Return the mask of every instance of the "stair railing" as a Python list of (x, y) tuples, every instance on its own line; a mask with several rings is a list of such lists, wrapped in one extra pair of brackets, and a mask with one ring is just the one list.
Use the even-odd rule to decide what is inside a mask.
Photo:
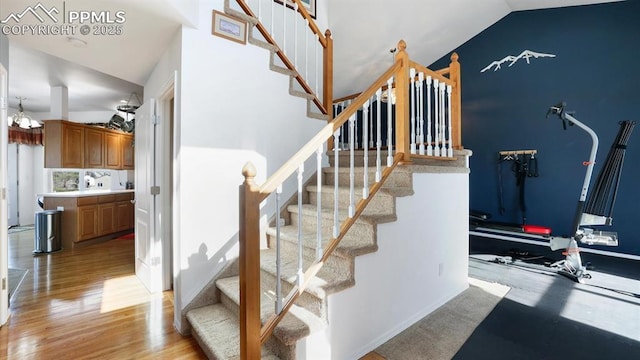
[[(313, 19), (300, 0), (286, 0), (282, 1), (266, 0), (236, 0), (244, 12), (249, 16), (258, 20), (255, 26), (265, 40), (276, 48), (275, 52), (285, 67), (295, 72), (295, 78), (302, 90), (308, 94), (322, 114), (329, 114), (333, 97), (333, 42), (330, 31), (326, 30), (324, 34), (320, 31)], [(321, 93), (323, 98), (318, 98)]]
[[(358, 96), (334, 119), (322, 129), (288, 161), (261, 185), (257, 184), (255, 167), (249, 163), (243, 168), (244, 183), (240, 187), (240, 216), (239, 220), (240, 330), (241, 359), (258, 359), (261, 347), (321, 268), (397, 165), (402, 162), (410, 162), (409, 111), (410, 61), (406, 51), (406, 43), (400, 40), (394, 64), (367, 89)], [(281, 286), (277, 283), (274, 303), (277, 310), (262, 323), (261, 314), (260, 249), (260, 206), (273, 194), (278, 204), (283, 183), (294, 176), (298, 179), (298, 217), (292, 217), (291, 223), (298, 226), (298, 258), (297, 283), (286, 296), (280, 292)], [(316, 258), (307, 268), (303, 268), (303, 211), (302, 199), (304, 195), (303, 177), (305, 162), (315, 156), (317, 169), (317, 206), (315, 222), (306, 227), (307, 233), (313, 228), (316, 232)], [(362, 112), (367, 120), (364, 124), (374, 124), (375, 147), (372, 151), (372, 165), (369, 167), (369, 150), (365, 148), (363, 173), (356, 174), (354, 157), (355, 143), (355, 122), (357, 112)], [(331, 143), (336, 141), (346, 123), (348, 128), (349, 148), (349, 170), (339, 166), (339, 154), (342, 150), (338, 146), (330, 147)], [(329, 222), (321, 214), (322, 186), (334, 186), (333, 215)], [(333, 171), (333, 181), (326, 179), (331, 185), (323, 185), (322, 154), (331, 149), (334, 158)], [(348, 178), (349, 197), (346, 203), (337, 195), (341, 175)], [(395, 104), (383, 103), (383, 87), (391, 88), (394, 83), (397, 89), (406, 89), (395, 93)], [(280, 218), (276, 222), (276, 249), (279, 249), (280, 236), (279, 231)], [(382, 153), (382, 135), (386, 135), (386, 159)], [(276, 259), (277, 273), (280, 273), (279, 259)], [(276, 215), (281, 213), (277, 204)], [(369, 133), (367, 127), (362, 136)], [(364, 177), (356, 181), (356, 175)], [(277, 282), (282, 281), (278, 275)]]
[[(431, 70), (411, 60), (409, 73), (410, 149), (411, 155), (422, 155), (446, 158), (452, 158), (455, 150), (462, 149), (461, 138), (460, 85), (460, 65), (458, 61), (458, 56), (455, 52), (451, 57), (451, 62), (449, 67), (435, 71)], [(371, 133), (373, 127), (371, 123), (365, 123), (360, 112), (356, 124), (356, 149), (373, 148), (373, 143)], [(334, 114), (340, 114), (358, 94), (335, 100), (332, 105)], [(342, 130), (342, 134), (336, 141), (337, 147), (346, 151), (348, 144), (348, 138), (343, 135), (347, 132)], [(381, 100), (393, 102), (395, 94)], [(364, 137), (368, 137), (369, 141), (364, 141)], [(391, 88), (395, 89), (395, 85), (391, 84)], [(365, 135), (365, 129), (370, 133)], [(386, 138), (382, 142), (386, 144)], [(386, 87), (382, 90), (387, 91)]]

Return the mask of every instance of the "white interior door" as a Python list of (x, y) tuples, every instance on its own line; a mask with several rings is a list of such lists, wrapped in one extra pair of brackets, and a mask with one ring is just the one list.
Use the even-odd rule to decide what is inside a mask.
[(155, 166), (154, 162), (156, 149), (156, 128), (155, 121), (156, 109), (155, 99), (144, 104), (136, 111), (135, 124), (135, 247), (135, 270), (137, 276), (150, 292), (159, 292), (162, 278), (161, 256), (162, 248), (159, 243), (156, 228), (155, 213), (157, 189), (155, 182)]
[(0, 63), (0, 163), (0, 280), (0, 327), (6, 323), (8, 316), (8, 262), (7, 205), (7, 159), (8, 129), (6, 121), (7, 117), (8, 103), (8, 77), (6, 69)]

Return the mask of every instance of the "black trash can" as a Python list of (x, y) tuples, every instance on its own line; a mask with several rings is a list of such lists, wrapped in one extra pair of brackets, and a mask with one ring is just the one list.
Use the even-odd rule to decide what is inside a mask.
[(34, 254), (48, 253), (61, 250), (61, 210), (46, 210), (35, 213), (35, 221)]

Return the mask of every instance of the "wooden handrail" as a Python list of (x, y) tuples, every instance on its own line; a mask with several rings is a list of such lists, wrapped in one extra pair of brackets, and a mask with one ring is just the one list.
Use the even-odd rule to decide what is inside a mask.
[[(434, 79), (437, 79), (438, 81), (446, 83), (448, 85), (455, 85), (453, 81), (449, 78), (445, 76), (437, 71), (432, 70), (423, 65), (413, 61), (411, 61), (410, 67), (415, 68), (417, 73), (421, 72), (425, 73), (425, 75), (430, 76)], [(449, 73), (447, 67), (447, 74)], [(416, 75), (416, 81), (418, 78)]]
[(324, 48), (328, 48), (328, 42), (327, 38), (325, 38), (313, 19), (306, 9), (303, 3), (299, 0), (294, 0), (298, 5), (298, 10), (305, 20), (308, 20), (309, 27), (314, 34), (318, 35), (320, 43), (322, 44)]

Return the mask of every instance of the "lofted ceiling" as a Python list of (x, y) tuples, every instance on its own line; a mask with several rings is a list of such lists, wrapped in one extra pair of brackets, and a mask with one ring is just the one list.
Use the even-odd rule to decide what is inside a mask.
[[(196, 26), (198, 0), (45, 0), (41, 0), (46, 9), (89, 11), (108, 13), (113, 19), (119, 11), (127, 20), (121, 24), (122, 35), (72, 35), (87, 42), (86, 46), (78, 47), (64, 36), (28, 35), (10, 35), (9, 72), (9, 107), (18, 108), (18, 96), (28, 98), (22, 103), (26, 111), (47, 113), (50, 109), (50, 87), (67, 86), (69, 96), (69, 111), (111, 111), (132, 93), (142, 94), (143, 86), (156, 63), (181, 25)], [(426, 64), (435, 61), (513, 11), (591, 4), (620, 0), (450, 0), (446, 1), (428, 0), (318, 0), (319, 7), (326, 1), (328, 25), (334, 40), (334, 61), (335, 97), (356, 93), (369, 85), (392, 60), (389, 50), (396, 47), (398, 40), (406, 40), (411, 58)], [(0, 4), (0, 21), (7, 20), (7, 24), (16, 24), (15, 19), (8, 19), (9, 14), (18, 14), (38, 2), (30, 0), (2, 0)]]

